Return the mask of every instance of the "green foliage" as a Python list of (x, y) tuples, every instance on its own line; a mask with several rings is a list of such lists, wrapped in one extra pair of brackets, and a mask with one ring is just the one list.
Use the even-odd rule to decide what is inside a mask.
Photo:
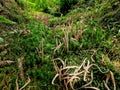
[[(35, 9), (39, 11), (42, 11), (47, 13), (53, 13), (54, 11), (56, 11), (57, 8), (59, 3), (59, 0), (51, 0), (50, 2), (49, 0), (36, 0), (36, 1), (31, 1), (32, 2), (35, 4)], [(29, 0), (30, 1), (30, 0)]]
[(80, 43), (76, 41), (71, 41), (70, 44), (70, 50), (75, 50), (79, 48), (80, 47)]
[(0, 43), (4, 42), (4, 40), (1, 36), (0, 39)]
[(31, 2), (33, 1), (27, 0), (18, 0), (17, 2), (19, 6), (20, 4), (21, 8), (25, 9), (26, 8), (35, 8), (35, 3)]
[[(24, 31), (19, 31), (13, 35), (11, 35), (14, 39), (15, 40), (11, 42), (10, 46), (10, 52), (13, 53), (13, 58), (20, 58), (18, 57), (23, 56), (24, 58), (23, 64), (25, 75), (26, 76), (30, 76), (28, 77), (32, 78), (33, 82), (36, 83), (37, 87), (35, 88), (41, 88), (45, 89), (46, 87), (49, 88), (55, 88), (50, 86), (52, 78), (54, 75), (54, 70), (53, 65), (51, 59), (53, 53), (52, 48), (53, 50), (54, 46), (55, 41), (50, 37), (52, 37), (54, 33), (48, 28), (43, 24), (39, 22), (35, 22), (33, 21), (30, 23), (26, 24), (26, 28), (24, 33)], [(49, 86), (49, 87), (46, 86), (50, 85)], [(26, 32), (28, 33), (25, 33)]]
[[(8, 53), (4, 55), (1, 56), (2, 58), (13, 60), (15, 61), (15, 65), (11, 66), (13, 68), (4, 68), (0, 69), (1, 73), (0, 76), (0, 80), (2, 83), (1, 85), (0, 83), (0, 87), (2, 87), (7, 83), (5, 87), (10, 83), (13, 83), (10, 86), (12, 90), (16, 87), (15, 82), (16, 79), (18, 75), (17, 64), (17, 59), (22, 56), (23, 58), (24, 56), (23, 65), (25, 75), (25, 77), (29, 76), (31, 80), (30, 87), (33, 86), (33, 87), (29, 89), (34, 90), (34, 89), (39, 90), (57, 90), (57, 88), (53, 85), (51, 85), (51, 82), (56, 72), (55, 72), (52, 61), (53, 58), (60, 58), (65, 61), (67, 65), (71, 66), (75, 66), (75, 65), (79, 66), (83, 61), (86, 57), (91, 63), (94, 59), (94, 63), (98, 65), (105, 72), (107, 68), (114, 72), (115, 78), (117, 85), (116, 85), (118, 90), (120, 85), (120, 81), (119, 72), (114, 71), (115, 66), (111, 64), (112, 61), (119, 60), (119, 50), (120, 52), (119, 43), (119, 38), (120, 34), (119, 31), (115, 32), (116, 33), (113, 32), (120, 29), (118, 29), (119, 25), (115, 23), (113, 25), (118, 26), (111, 29), (111, 25), (112, 21), (117, 20), (119, 15), (118, 1), (116, 0), (116, 4), (115, 2), (111, 7), (112, 2), (108, 2), (111, 0), (107, 0), (107, 4), (105, 1), (101, 0), (51, 0), (53, 1), (45, 0), (21, 0), (21, 5), (23, 4), (26, 9), (33, 11), (32, 14), (33, 15), (34, 10), (48, 12), (46, 13), (51, 12), (51, 11), (55, 5), (55, 10), (53, 10), (53, 13), (55, 13), (54, 11), (58, 9), (58, 5), (60, 4), (60, 8), (61, 12), (66, 13), (77, 3), (79, 3), (75, 6), (79, 5), (83, 7), (80, 7), (72, 11), (66, 15), (58, 18), (59, 17), (52, 17), (52, 19), (50, 19), (50, 27), (48, 27), (41, 23), (32, 20), (28, 23), (24, 22), (24, 26), (22, 23), (22, 28), (13, 30), (16, 32), (12, 33), (10, 31), (7, 35), (10, 40), (8, 45), (6, 49), (7, 49)], [(94, 74), (94, 80), (92, 84), (92, 85), (96, 87), (99, 85), (100, 90), (104, 90), (105, 89), (101, 79), (103, 79), (104, 81), (105, 74), (101, 74), (97, 69), (93, 67), (92, 69)], [(108, 25), (104, 26), (101, 25), (100, 19), (105, 20)], [(76, 88), (81, 85), (85, 84), (84, 80), (83, 82), (79, 82), (76, 86)], [(112, 84), (110, 79), (108, 85), (112, 90)], [(6, 19), (2, 19), (5, 17), (0, 17), (2, 21), (7, 22)], [(10, 82), (6, 80), (12, 77), (12, 81)], [(19, 85), (23, 85), (23, 81), (19, 81)], [(115, 11), (115, 13), (113, 9), (112, 11), (114, 5), (116, 6)], [(102, 62), (102, 59), (106, 63), (105, 66)], [(19, 19), (23, 20), (23, 18), (18, 16)], [(29, 17), (29, 13), (24, 15)], [(57, 86), (63, 89), (62, 84), (61, 86)], [(6, 39), (3, 41), (2, 37), (1, 40), (3, 43)], [(12, 74), (8, 74), (10, 76), (7, 76), (7, 73), (11, 73)], [(58, 60), (58, 65), (60, 65), (59, 61)], [(2, 73), (6, 73), (3, 76)], [(49, 29), (51, 28), (55, 30), (53, 30)], [(68, 34), (65, 33), (67, 32)]]
[(100, 43), (106, 41), (106, 37), (105, 39), (106, 35), (106, 33), (99, 27), (95, 26), (97, 27), (91, 27), (92, 25), (90, 27), (88, 26), (84, 32), (83, 35), (82, 39), (83, 47), (88, 48), (97, 48), (102, 44)]
[[(112, 2), (103, 9), (104, 11), (102, 11), (102, 15), (103, 15), (102, 17), (102, 19), (101, 19), (103, 23), (105, 23), (105, 24), (109, 24), (111, 28), (114, 28), (115, 27), (119, 28), (118, 24), (119, 25), (120, 21), (119, 21), (119, 17), (120, 17), (120, 2), (117, 0), (116, 1), (111, 1)], [(103, 14), (104, 13), (104, 15)], [(105, 11), (106, 11), (106, 12)]]
[(12, 24), (16, 24), (16, 23), (8, 19), (3, 16), (0, 16), (0, 23)]

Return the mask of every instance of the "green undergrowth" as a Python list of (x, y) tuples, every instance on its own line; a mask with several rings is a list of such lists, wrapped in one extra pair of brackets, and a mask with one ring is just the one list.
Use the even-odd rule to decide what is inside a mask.
[[(115, 69), (115, 62), (119, 61), (119, 43), (115, 41), (112, 40), (117, 39), (118, 39), (120, 33), (116, 34), (112, 33), (112, 31), (108, 29), (110, 28), (103, 29), (100, 24), (100, 23), (96, 21), (92, 18), (86, 18), (82, 16), (79, 18), (79, 15), (82, 15), (90, 16), (85, 13), (81, 14), (78, 14), (78, 16), (77, 16), (73, 14), (59, 18), (53, 19), (50, 19), (55, 21), (53, 22), (58, 22), (58, 19), (60, 20), (58, 25), (61, 27), (51, 30), (56, 23), (51, 23), (54, 25), (50, 27), (48, 27), (41, 23), (37, 21), (32, 21), (28, 23), (21, 25), (20, 29), (16, 30), (12, 33), (8, 33), (9, 37), (13, 39), (8, 42), (10, 42), (8, 46), (6, 48), (8, 52), (7, 55), (3, 55), (2, 58), (6, 57), (6, 59), (14, 60), (15, 61), (14, 65), (8, 66), (10, 68), (1, 68), (1, 70), (0, 71), (4, 74), (1, 74), (1, 81), (4, 83), (0, 85), (2, 86), (0, 87), (8, 88), (12, 90), (16, 87), (15, 81), (19, 74), (19, 69), (17, 66), (17, 62), (18, 58), (23, 57), (24, 57), (23, 63), (24, 71), (25, 78), (29, 76), (31, 80), (30, 84), (25, 88), (29, 88), (32, 90), (55, 90), (58, 88), (56, 85), (52, 85), (51, 82), (53, 78), (56, 73), (52, 62), (52, 58), (60, 58), (65, 61), (68, 66), (80, 66), (84, 59), (90, 60), (90, 61), (94, 60), (97, 65), (104, 71), (108, 69), (112, 71), (113, 72), (115, 77), (117, 90), (119, 90), (120, 83), (119, 72), (119, 68), (117, 72)], [(97, 87), (98, 84), (100, 84), (99, 89), (104, 90), (104, 85), (102, 81), (102, 78), (104, 78), (104, 74), (101, 74), (96, 68), (92, 68), (94, 72), (94, 79), (93, 86)], [(76, 89), (80, 87), (80, 85), (84, 84), (84, 82), (79, 82), (74, 85)], [(25, 81), (25, 79), (24, 80), (19, 80), (19, 85), (20, 87), (24, 85)], [(111, 80), (108, 84), (111, 89), (113, 89), (112, 83)], [(6, 85), (5, 83), (7, 78), (11, 78), (9, 82), (8, 80)], [(58, 78), (55, 83), (59, 82)], [(6, 77), (3, 81), (2, 77)], [(64, 88), (61, 84), (61, 89)], [(63, 44), (59, 47), (57, 46), (61, 44)], [(76, 10), (75, 12), (79, 13), (79, 9), (78, 12)], [(84, 21), (78, 21), (82, 19)], [(104, 63), (101, 61), (104, 60)], [(73, 17), (72, 19), (71, 21), (71, 17)]]
[[(119, 90), (120, 88), (120, 65), (119, 61), (120, 57), (120, 32), (117, 26), (111, 28), (111, 26), (109, 23), (104, 25), (101, 22), (100, 16), (103, 15), (102, 10), (103, 12), (105, 7), (108, 8), (107, 6), (98, 9), (99, 5), (97, 1), (93, 2), (93, 0), (90, 0), (85, 6), (85, 1), (78, 2), (82, 4), (83, 4), (82, 8), (79, 7), (79, 8), (72, 10), (64, 16), (58, 17), (51, 16), (48, 20), (50, 24), (47, 26), (42, 23), (41, 20), (31, 20), (20, 25), (19, 24), (19, 28), (7, 33), (7, 37), (3, 36), (1, 37), (5, 38), (5, 40), (7, 44), (8, 45), (1, 49), (2, 51), (0, 59), (3, 60), (13, 60), (15, 64), (4, 67), (0, 67), (0, 82), (2, 82), (0, 85), (0, 89), (11, 90), (16, 90), (16, 80), (18, 77), (18, 83), (20, 87), (23, 86), (28, 77), (30, 77), (31, 81), (25, 88), (25, 90), (63, 90), (64, 87), (62, 82), (58, 79), (57, 78), (54, 85), (51, 84), (53, 78), (57, 72), (55, 70), (52, 60), (56, 58), (61, 58), (65, 63), (66, 61), (67, 66), (80, 66), (81, 64), (85, 59), (97, 65), (101, 68), (102, 71), (107, 71), (107, 68), (108, 69), (114, 73), (114, 74), (116, 85), (117, 90)], [(90, 69), (92, 69), (94, 74), (94, 79), (92, 85), (92, 86), (97, 87), (99, 86), (100, 90), (105, 90), (105, 87), (103, 82), (104, 78), (105, 80), (106, 74), (101, 74), (98, 69), (94, 67)], [(20, 71), (18, 65), (18, 61), (22, 56), (23, 58), (23, 62), (22, 60), (24, 75), (25, 78), (22, 81), (20, 78)], [(78, 88), (86, 82), (80, 82), (80, 81), (74, 84), (74, 88), (76, 88), (76, 90), (80, 90)], [(37, 2), (38, 9), (49, 9), (49, 7), (43, 6), (42, 5), (43, 2), (41, 2), (40, 6)], [(113, 85), (112, 80), (109, 80), (108, 85), (109, 86), (111, 90), (113, 89)], [(39, 16), (40, 15), (46, 17), (49, 15), (45, 14), (44, 16), (44, 13), (40, 14), (41, 13), (34, 13)], [(96, 16), (96, 10), (98, 10), (98, 14), (100, 15)], [(35, 3), (33, 0), (29, 0), (29, 2), (34, 3)], [(61, 64), (58, 60), (57, 64), (61, 66)], [(104, 2), (105, 6), (108, 3)], [(48, 4), (48, 1), (46, 0), (46, 4)], [(60, 86), (56, 85), (60, 83)], [(38, 7), (43, 7), (41, 8)]]
[[(54, 86), (51, 86), (51, 82), (53, 77), (55, 73), (52, 61), (51, 60), (53, 54), (53, 50), (55, 46), (54, 33), (56, 32), (54, 32), (43, 24), (39, 22), (32, 21), (31, 23), (26, 24), (25, 28), (22, 28), (13, 32), (8, 34), (8, 42), (10, 42), (8, 46), (6, 48), (7, 54), (1, 56), (1, 59), (6, 59), (15, 61), (14, 65), (9, 66), (8, 65), (9, 69), (3, 68), (0, 70), (3, 74), (0, 74), (6, 77), (11, 78), (7, 85), (4, 84), (4, 82), (0, 85), (5, 85), (0, 87), (2, 88), (0, 89), (8, 87), (10, 90), (14, 90), (16, 86), (15, 81), (17, 77), (18, 77), (20, 72), (19, 71), (18, 65), (17, 61), (20, 57), (24, 57), (23, 64), (24, 70), (24, 74), (26, 78), (29, 76), (31, 80), (31, 82), (29, 86), (26, 88), (30, 88), (29, 87), (33, 90), (54, 90)], [(20, 87), (25, 84), (25, 80), (22, 80), (18, 82)], [(1, 76), (1, 81), (5, 81), (6, 79), (7, 78), (2, 79), (2, 77)], [(6, 75), (3, 75), (4, 73)], [(6, 73), (5, 71), (6, 69)], [(8, 76), (7, 74), (8, 72)], [(10, 38), (12, 39), (9, 39)], [(12, 69), (13, 68), (15, 69)], [(14, 73), (11, 73), (12, 72)], [(13, 74), (15, 75), (12, 75)]]
[[(96, 12), (89, 8), (85, 9), (78, 8), (78, 9), (73, 10), (65, 16), (57, 18), (50, 19), (50, 27), (51, 27), (57, 31), (57, 30), (61, 30), (62, 33), (63, 31), (62, 35), (57, 35), (61, 38), (58, 38), (58, 42), (61, 42), (63, 45), (57, 49), (55, 56), (56, 57), (60, 57), (67, 62), (67, 65), (77, 65), (79, 66), (84, 59), (87, 58), (87, 60), (94, 60), (97, 65), (102, 69), (104, 70), (109, 69), (114, 72), (114, 76), (115, 76), (117, 90), (119, 90), (119, 81), (120, 81), (119, 77), (117, 77), (119, 74), (119, 68), (117, 68), (116, 67), (116, 66), (119, 67), (119, 64), (114, 64), (118, 62), (119, 62), (120, 50), (119, 44), (120, 40), (119, 36), (120, 34), (118, 28), (116, 28), (116, 26), (111, 29), (110, 27), (111, 27), (109, 23), (108, 22), (107, 26), (103, 27), (100, 21), (100, 17), (99, 16), (97, 17), (95, 13)], [(93, 70), (96, 70), (94, 77), (95, 78), (93, 86), (96, 86), (96, 82), (98, 84), (99, 82), (100, 86), (100, 90), (104, 90), (104, 85), (102, 81), (101, 82), (102, 78), (98, 76), (102, 76), (94, 67)], [(113, 86), (110, 85), (112, 84), (111, 82), (108, 84), (112, 90)], [(82, 85), (82, 82), (79, 82), (78, 86), (75, 87), (79, 87), (79, 85)], [(106, 63), (104, 66), (102, 61), (104, 58), (104, 63)], [(118, 41), (113, 41), (116, 40)], [(116, 69), (117, 69), (117, 73), (116, 70)]]
[[(18, 58), (22, 56), (23, 57), (24, 57), (23, 65), (26, 77), (28, 76), (30, 77), (32, 81), (30, 85), (32, 89), (33, 90), (43, 90), (41, 89), (49, 90), (53, 90), (51, 86), (51, 81), (54, 74), (55, 73), (51, 59), (52, 57), (53, 52), (52, 49), (54, 48), (54, 44), (55, 42), (52, 38), (54, 36), (54, 32), (44, 25), (41, 23), (32, 21), (34, 22), (31, 23), (26, 25), (26, 31), (18, 34), (17, 33), (13, 43), (10, 47), (12, 47), (11, 50), (14, 56), (12, 57), (16, 57)], [(27, 32), (26, 34), (24, 33)], [(16, 43), (15, 45), (13, 44)], [(35, 87), (34, 85), (35, 83)]]

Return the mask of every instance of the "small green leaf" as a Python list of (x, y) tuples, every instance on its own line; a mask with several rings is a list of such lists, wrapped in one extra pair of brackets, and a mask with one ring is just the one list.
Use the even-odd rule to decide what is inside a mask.
[(16, 22), (14, 22), (8, 19), (3, 16), (0, 16), (0, 23), (12, 24), (16, 24)]
[(0, 39), (0, 43), (4, 42), (4, 40), (1, 36)]

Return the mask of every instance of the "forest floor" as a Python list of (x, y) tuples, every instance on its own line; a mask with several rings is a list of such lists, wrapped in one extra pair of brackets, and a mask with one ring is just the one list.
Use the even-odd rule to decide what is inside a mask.
[[(88, 86), (92, 87), (100, 88), (100, 90), (104, 90), (107, 86), (105, 86), (108, 81), (108, 87), (113, 90), (113, 88), (117, 88), (116, 90), (120, 89), (119, 84), (120, 86), (120, 42), (119, 33), (116, 34), (109, 32), (96, 21), (92, 18), (88, 18), (92, 15), (89, 11), (80, 11), (79, 9), (70, 12), (65, 16), (57, 17), (41, 12), (36, 12), (32, 14), (33, 18), (30, 22), (19, 25), (4, 25), (4, 24), (0, 26), (0, 35), (3, 39), (0, 44), (0, 60), (4, 62), (0, 62), (0, 83), (1, 81), (0, 88), (2, 90), (21, 90), (21, 88), (25, 88), (25, 90), (54, 90), (58, 89), (59, 90), (65, 88), (65, 90), (68, 88), (73, 89), (73, 85), (76, 90), (81, 87), (84, 88)], [(78, 67), (82, 70), (85, 70), (86, 67), (90, 70), (86, 72), (85, 71), (86, 75), (87, 81), (85, 81), (85, 75), (80, 72), (75, 72)], [(110, 72), (104, 73), (102, 72), (106, 72), (109, 68)], [(92, 81), (92, 74), (94, 74), (94, 78)], [(60, 83), (62, 79), (65, 83)], [(54, 77), (56, 74), (59, 78)], [(90, 67), (93, 66), (100, 66), (99, 67)], [(66, 71), (68, 73), (62, 73)], [(63, 72), (61, 71), (63, 68)], [(94, 71), (94, 73), (91, 72)]]
[[(77, 18), (80, 19), (76, 22), (79, 23), (83, 24), (84, 20), (85, 22), (85, 17), (86, 17), (84, 13), (80, 14), (80, 12), (78, 15), (74, 14), (68, 15), (68, 18), (65, 20), (61, 19), (65, 17), (64, 16), (62, 17), (56, 17), (46, 13), (42, 12), (35, 12), (37, 13), (33, 14), (33, 16), (36, 21), (40, 21), (41, 22), (49, 28), (53, 30), (61, 29), (65, 29), (66, 30), (71, 29), (74, 24), (74, 18), (76, 21), (76, 17), (81, 17), (81, 19)], [(114, 65), (113, 67), (115, 71), (119, 73), (120, 71), (120, 59), (119, 61), (120, 57), (119, 56), (120, 52), (118, 49), (117, 56), (118, 54), (118, 59), (113, 61), (110, 61), (111, 64), (115, 64)], [(116, 42), (116, 45), (119, 49), (120, 45), (119, 38), (114, 38), (112, 42)], [(52, 19), (53, 21), (55, 18), (55, 22), (53, 23), (52, 23)], [(76, 37), (77, 38), (71, 38), (75, 40), (78, 38)], [(63, 25), (61, 24), (63, 21), (64, 24)], [(53, 25), (51, 27), (51, 22)], [(82, 32), (79, 33), (82, 34)], [(62, 20), (59, 20), (60, 19)]]

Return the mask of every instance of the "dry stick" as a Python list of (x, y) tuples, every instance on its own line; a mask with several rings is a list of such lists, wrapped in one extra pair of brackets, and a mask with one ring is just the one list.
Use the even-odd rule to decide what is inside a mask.
[(6, 60), (4, 61), (0, 61), (0, 66), (10, 65), (11, 64), (15, 62), (10, 60)]
[(103, 81), (105, 86), (107, 90), (111, 90), (110, 89), (105, 81)]
[(69, 81), (68, 80), (67, 85), (70, 84), (70, 87), (74, 90), (74, 88), (72, 84), (73, 80), (76, 79), (80, 80), (80, 78), (76, 76), (72, 76), (74, 77), (71, 77)]
[[(54, 67), (57, 73), (60, 73), (61, 72), (55, 61), (55, 58), (53, 61), (52, 59), (54, 66)], [(56, 59), (56, 60), (57, 60), (58, 59)]]
[[(62, 69), (61, 70), (65, 72), (63, 73), (69, 73), (67, 72), (71, 69), (75, 69), (80, 67), (74, 66), (67, 66)], [(67, 71), (64, 71), (65, 70)]]
[[(64, 73), (70, 73), (68, 71), (71, 69), (75, 69), (79, 67), (76, 66), (67, 66), (62, 69), (64, 72)], [(66, 69), (66, 67), (67, 67), (67, 68)], [(68, 69), (68, 67), (69, 67), (69, 68)], [(64, 70), (65, 70), (66, 71), (64, 71)]]
[(78, 42), (80, 36), (81, 36), (83, 32), (81, 27), (80, 31), (79, 29), (75, 36), (75, 38)]
[(30, 82), (31, 81), (29, 77), (28, 76), (28, 80), (24, 85), (24, 86), (19, 89), (18, 81), (18, 77), (16, 80), (16, 90), (21, 90), (25, 88)]
[(67, 88), (64, 90), (69, 90), (68, 87), (69, 89), (67, 82), (71, 77), (67, 76), (68, 77), (63, 78), (65, 88)]
[(93, 57), (97, 51), (98, 50), (93, 50), (93, 55), (92, 53), (91, 58), (92, 62), (96, 62), (95, 61), (93, 58)]
[(66, 65), (66, 64), (62, 59), (58, 58), (55, 59), (52, 60), (54, 61), (59, 60), (59, 62), (60, 60), (64, 68)]
[(107, 84), (108, 84), (108, 82), (111, 76), (112, 75), (108, 74), (106, 76), (106, 81), (103, 80), (103, 82), (107, 90), (111, 90), (110, 89)]
[(91, 81), (84, 85), (80, 87), (80, 89), (83, 88), (87, 87), (89, 85), (93, 82), (93, 71), (91, 71)]
[[(93, 64), (89, 65), (89, 61), (88, 60), (87, 66), (84, 67), (85, 71), (84, 76), (84, 80), (85, 82), (88, 71), (90, 67), (95, 66), (98, 68), (101, 73), (106, 73), (108, 72), (104, 72), (95, 64)], [(84, 87), (87, 85), (89, 85), (89, 83), (87, 83)], [(92, 83), (91, 81), (90, 83)]]
[(78, 72), (82, 67), (85, 63), (86, 59), (86, 57), (83, 62), (78, 69), (76, 69), (74, 73)]
[(53, 85), (55, 80), (59, 75), (59, 79), (61, 80), (61, 74), (62, 76), (61, 71), (60, 69), (54, 61), (53, 59), (53, 61), (54, 67), (57, 73), (53, 79), (52, 82)]
[(43, 41), (43, 37), (42, 39), (42, 43), (41, 46), (42, 46), (41, 50), (42, 62), (44, 59), (44, 50), (43, 43), (44, 45)]
[[(62, 70), (66, 70), (67, 71), (68, 69), (72, 69), (73, 68), (74, 69), (74, 68), (78, 68), (77, 66), (67, 66), (67, 67), (63, 67), (60, 71), (59, 73), (61, 73)], [(56, 74), (55, 77), (53, 78), (53, 80), (52, 80), (52, 84), (54, 84), (54, 82), (57, 77), (60, 76), (60, 74)], [(72, 87), (72, 79), (74, 79), (74, 78), (79, 78), (79, 77), (74, 77), (74, 78), (70, 79), (71, 82), (70, 83), (71, 88), (74, 88)], [(60, 60), (63, 63), (63, 66), (66, 65), (64, 64), (64, 61), (58, 58), (56, 60)], [(64, 79), (68, 79), (67, 75)], [(67, 84), (65, 84), (67, 90)], [(55, 64), (55, 61), (54, 64)], [(64, 81), (66, 81), (64, 80)], [(54, 59), (55, 60), (55, 59)], [(58, 69), (57, 70), (58, 70)], [(67, 69), (67, 70), (66, 69)]]
[(91, 64), (89, 67), (89, 68), (93, 66), (96, 66), (99, 70), (101, 73), (108, 73), (109, 71), (109, 70), (105, 72), (103, 72), (100, 68), (100, 67), (95, 64)]
[(57, 73), (58, 73), (58, 69), (57, 65), (54, 60), (52, 60), (54, 65), (54, 67)]
[(24, 58), (25, 57), (21, 57), (19, 58), (18, 59), (18, 67), (20, 71), (19, 75), (22, 80), (24, 79), (24, 74), (22, 62)]
[(52, 82), (53, 85), (54, 83), (54, 82), (59, 75), (60, 74), (56, 74), (53, 79)]
[(24, 89), (30, 82), (31, 81), (29, 77), (28, 76), (28, 81), (24, 84), (25, 85), (18, 90), (20, 90)]
[(67, 48), (67, 53), (69, 50), (69, 41), (68, 36), (68, 32), (66, 32), (66, 36)]
[(66, 48), (68, 53), (69, 50), (69, 42), (68, 35), (68, 31), (65, 31), (63, 28), (62, 30), (63, 32), (65, 37), (63, 39), (65, 46), (65, 50)]
[(67, 85), (67, 81), (68, 81), (70, 77), (69, 76), (64, 78), (63, 79), (65, 88), (67, 88), (64, 90), (69, 90)]
[(110, 72), (109, 74), (106, 75), (106, 84), (107, 84), (111, 76)]
[(59, 75), (59, 77), (61, 81), (61, 77), (62, 73), (61, 70), (57, 65), (55, 62), (56, 60), (60, 60), (64, 67), (65, 65), (65, 64), (63, 60), (59, 58), (55, 58), (57, 59), (53, 59), (53, 63), (56, 71), (57, 73), (53, 79), (52, 82), (53, 85), (55, 80)]
[(99, 88), (93, 87), (84, 87), (85, 89), (89, 89), (100, 90)]
[(56, 40), (56, 46), (58, 46), (58, 39), (56, 39), (60, 36), (56, 35), (54, 37)]
[(60, 48), (63, 44), (64, 43), (60, 43), (54, 50), (54, 54), (59, 48), (60, 50)]
[[(66, 86), (66, 90), (68, 90), (68, 84), (70, 84), (70, 86), (73, 90), (74, 88), (72, 84), (72, 83), (74, 80), (75, 79), (81, 80), (80, 79), (77, 75), (79, 75), (83, 73), (84, 73), (84, 80), (86, 80), (86, 78), (88, 71), (92, 66), (96, 66), (99, 70), (101, 73), (107, 73), (108, 71), (107, 72), (103, 72), (96, 64), (90, 64), (89, 60), (88, 62), (87, 60), (87, 65), (85, 67), (86, 61), (86, 60), (84, 60), (80, 67), (76, 66), (66, 66), (66, 64), (62, 59), (59, 58), (53, 59), (53, 61), (56, 71), (58, 72), (55, 76), (52, 81), (52, 83), (53, 85), (55, 80), (59, 75), (60, 79), (60, 80), (64, 80), (64, 85)], [(93, 74), (91, 71), (91, 81), (88, 83), (82, 86), (82, 87), (87, 88), (99, 90), (98, 88), (94, 87), (86, 87), (89, 85), (93, 82)], [(62, 68), (59, 68), (56, 63), (55, 61), (57, 60), (60, 60), (63, 66)], [(75, 69), (75, 70), (73, 74), (71, 73), (70, 75), (69, 72), (67, 76), (67, 71), (70, 69)], [(78, 73), (78, 72), (83, 66), (84, 70)], [(65, 70), (65, 72), (61, 72), (64, 70)], [(112, 80), (114, 80), (113, 77)], [(67, 80), (67, 84), (66, 82)]]
[(19, 90), (18, 79), (17, 77), (16, 82), (16, 90)]
[(114, 76), (112, 71), (110, 71), (112, 81), (114, 86), (114, 90), (116, 90), (116, 85)]
[(84, 72), (85, 70), (84, 75), (84, 79), (82, 80), (87, 81), (86, 78), (88, 72), (89, 74), (89, 70), (90, 66), (89, 68), (90, 64), (89, 66), (90, 62), (88, 60), (87, 65), (88, 66), (84, 66)]
[(90, 67), (91, 68), (92, 66), (96, 66), (99, 70), (101, 73), (108, 73), (108, 70), (107, 72), (103, 72), (96, 64), (93, 64), (89, 65), (89, 60), (86, 67), (85, 65), (84, 68), (85, 71), (84, 74), (84, 79), (82, 80), (86, 81), (87, 72), (88, 73), (90, 72), (88, 71)]
[(80, 74), (84, 73), (84, 70), (78, 73), (68, 74), (71, 76), (75, 75), (76, 76), (80, 75)]
[(61, 69), (63, 70), (69, 69), (80, 68), (78, 66), (67, 66), (63, 68)]

